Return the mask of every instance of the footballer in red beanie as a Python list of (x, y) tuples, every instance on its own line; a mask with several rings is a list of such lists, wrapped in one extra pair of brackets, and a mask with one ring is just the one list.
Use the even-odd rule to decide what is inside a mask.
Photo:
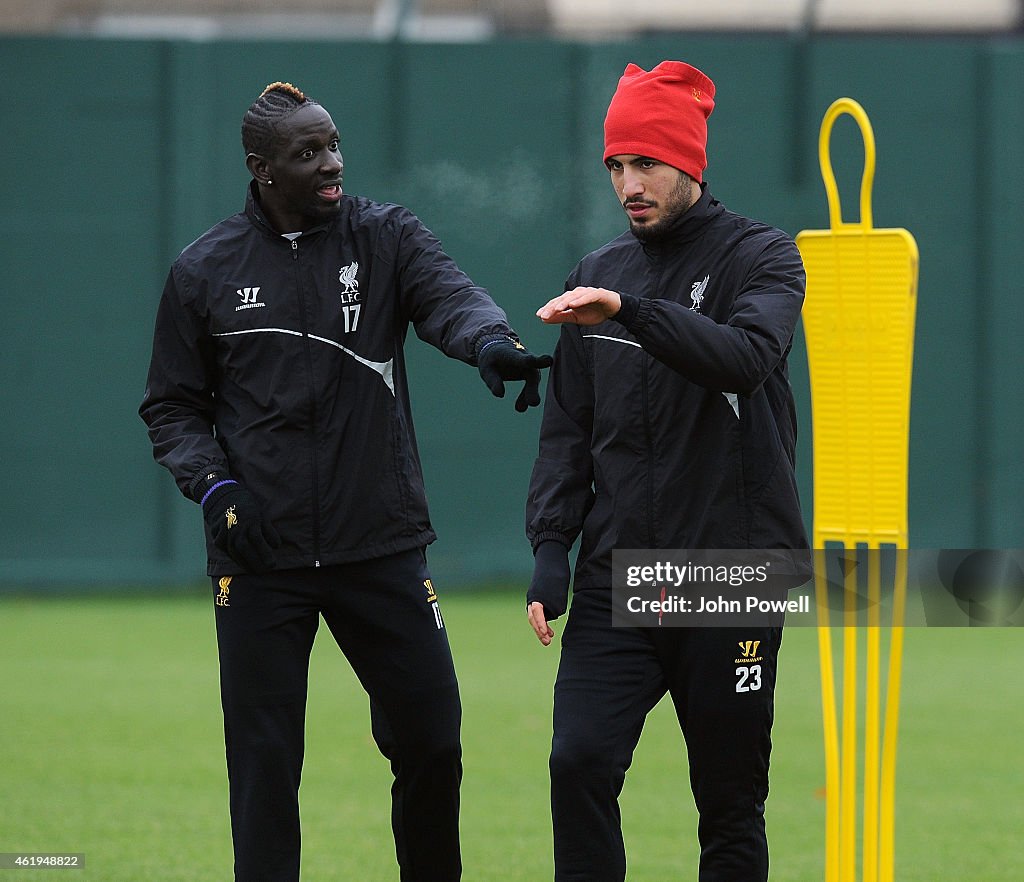
[[(791, 549), (798, 567), (768, 580), (783, 599), (809, 572), (808, 542), (795, 471), (797, 412), (787, 364), (804, 299), (806, 274), (794, 239), (777, 227), (728, 209), (705, 182), (707, 119), (714, 108), (715, 86), (701, 71), (679, 61), (665, 61), (648, 71), (630, 63), (621, 77), (605, 117), (605, 164), (612, 190), (630, 226), (579, 259), (560, 292), (536, 311), (542, 323), (560, 325), (526, 505), (526, 532), (535, 556), (527, 597), (527, 622), (543, 647), (555, 642), (554, 620), (566, 616), (554, 683), (549, 763), (554, 882), (627, 882), (627, 860), (619, 798), (646, 719), (660, 701), (670, 696), (685, 743), (689, 782), (697, 812), (698, 868), (675, 875), (708, 882), (769, 882), (769, 851), (765, 818), (782, 619), (724, 627), (698, 627), (692, 615), (672, 618), (664, 603), (650, 617), (622, 593), (618, 549)], [(756, 645), (755, 659), (736, 657), (739, 646)]]
[(695, 67), (679, 61), (663, 61), (649, 72), (632, 63), (626, 67), (610, 103), (604, 125), (605, 139), (604, 160), (616, 155), (635, 154), (656, 159), (683, 171), (699, 183), (706, 165), (707, 119), (714, 107), (715, 86), (711, 79)]

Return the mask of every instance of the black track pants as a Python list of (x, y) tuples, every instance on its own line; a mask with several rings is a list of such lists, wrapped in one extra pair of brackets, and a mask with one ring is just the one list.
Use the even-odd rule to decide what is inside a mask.
[(423, 552), (418, 549), (381, 559), (322, 568), (233, 576), (223, 589), (223, 579), (213, 578), (220, 664), (236, 879), (240, 882), (293, 882), (299, 878), (300, 841), (298, 795), (304, 747), (304, 726), (309, 657), (321, 614), (370, 698), (373, 737), (393, 770), (392, 822), (402, 882), (456, 882), (461, 876), (458, 822), (461, 770), (461, 702), (447, 636), (430, 584)]
[[(764, 882), (769, 872), (763, 808), (767, 795), (777, 658), (782, 628), (612, 628), (609, 592), (582, 591), (575, 594), (564, 633), (555, 688), (553, 741), (550, 762), (556, 882), (622, 882), (627, 872), (618, 801), (646, 716), (667, 691), (671, 696), (686, 743), (692, 792), (699, 814), (700, 882)], [(692, 869), (680, 866), (678, 879), (692, 878)]]

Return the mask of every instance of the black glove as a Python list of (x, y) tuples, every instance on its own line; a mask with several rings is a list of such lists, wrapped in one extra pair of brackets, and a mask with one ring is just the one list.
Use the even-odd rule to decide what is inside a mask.
[(273, 549), (280, 547), (280, 538), (277, 532), (261, 515), (258, 503), (248, 491), (235, 481), (229, 479), (220, 482), (206, 494), (202, 502), (203, 515), (215, 546), (229, 555), (234, 562), (250, 573), (261, 573), (270, 570), (274, 563)]
[(552, 364), (552, 357), (548, 355), (537, 356), (531, 353), (515, 338), (503, 335), (483, 339), (477, 358), (479, 371), (483, 380), (495, 397), (504, 398), (504, 381), (525, 380), (525, 386), (515, 402), (515, 411), (524, 412), (530, 407), (539, 405), (540, 369), (548, 367)]
[(544, 606), (546, 620), (551, 621), (563, 614), (567, 607), (570, 578), (569, 549), (558, 540), (548, 540), (540, 543), (535, 550), (535, 564), (530, 586), (527, 593), (527, 606), (534, 602), (539, 602)]

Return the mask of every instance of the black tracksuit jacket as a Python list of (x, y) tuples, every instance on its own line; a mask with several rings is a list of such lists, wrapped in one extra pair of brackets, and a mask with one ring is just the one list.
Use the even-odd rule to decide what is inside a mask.
[(527, 534), (534, 547), (549, 539), (571, 546), (582, 531), (574, 589), (611, 588), (612, 549), (728, 549), (808, 547), (794, 474), (796, 419), (786, 362), (803, 300), (805, 275), (797, 247), (784, 232), (735, 214), (714, 199), (706, 187), (697, 203), (674, 223), (666, 240), (646, 246), (628, 231), (583, 259), (570, 275), (565, 289), (593, 285), (622, 293), (624, 305), (616, 318), (591, 327), (563, 324), (548, 384), (540, 441), (527, 503)]
[[(283, 542), (276, 554), (276, 569), (336, 564), (375, 558), (428, 544), (437, 538), (430, 524), (409, 399), (403, 347), (410, 322), (419, 337), (452, 357), (474, 365), (481, 339), (493, 334), (512, 334), (505, 313), (461, 271), (429, 230), (406, 208), (345, 195), (337, 218), (290, 241), (271, 229), (250, 186), (244, 211), (219, 223), (183, 251), (170, 270), (157, 314), (150, 373), (140, 414), (148, 426), (156, 460), (170, 470), (183, 494), (193, 500), (210, 470), (226, 471), (254, 495)], [(208, 572), (217, 575), (242, 571), (208, 539)]]

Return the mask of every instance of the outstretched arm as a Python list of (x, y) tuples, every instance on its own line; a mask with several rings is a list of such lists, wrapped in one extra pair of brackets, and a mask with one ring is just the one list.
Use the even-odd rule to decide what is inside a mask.
[(709, 389), (751, 395), (771, 373), (789, 350), (804, 298), (805, 277), (800, 255), (792, 241), (778, 234), (767, 244), (734, 300), (727, 321), (718, 322), (673, 299), (648, 299), (600, 288), (577, 287), (551, 300), (536, 313), (546, 324), (595, 325), (610, 319), (624, 326), (649, 355), (694, 382)]

